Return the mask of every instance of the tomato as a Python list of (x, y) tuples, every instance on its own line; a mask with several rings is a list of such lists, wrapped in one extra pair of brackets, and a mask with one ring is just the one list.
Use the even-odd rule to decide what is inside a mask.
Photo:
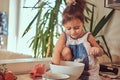
[(8, 70), (7, 69), (5, 66), (7, 64), (4, 64), (0, 65), (0, 80), (16, 80), (17, 78), (13, 72)]
[(44, 75), (46, 71), (46, 68), (44, 64), (39, 64), (35, 65), (35, 66), (30, 72), (30, 76), (33, 78), (37, 77), (41, 77), (43, 73)]
[(5, 80), (16, 80), (18, 78), (11, 72), (13, 71), (5, 71), (4, 74)]
[(0, 71), (0, 80), (4, 80), (3, 77), (4, 79), (3, 75), (2, 71), (1, 73)]
[(0, 80), (3, 80), (3, 78), (0, 74)]
[(38, 65), (37, 66), (36, 71), (38, 72), (36, 73), (43, 74), (44, 74), (46, 70), (45, 69), (45, 65), (41, 64), (40, 64)]

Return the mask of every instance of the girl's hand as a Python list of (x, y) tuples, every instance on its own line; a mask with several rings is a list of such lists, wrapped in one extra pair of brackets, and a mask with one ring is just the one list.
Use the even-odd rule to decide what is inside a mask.
[(100, 52), (100, 48), (96, 47), (91, 47), (89, 55), (98, 56)]
[(70, 4), (74, 3), (76, 1), (74, 0), (66, 0), (67, 3)]

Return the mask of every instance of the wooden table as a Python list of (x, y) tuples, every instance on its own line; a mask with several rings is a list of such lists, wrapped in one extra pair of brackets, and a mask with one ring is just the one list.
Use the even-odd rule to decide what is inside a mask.
[[(34, 80), (31, 78), (30, 78), (29, 74), (19, 74), (21, 75), (17, 75), (17, 80)], [(34, 79), (36, 80), (43, 80), (40, 78), (38, 79)], [(111, 79), (114, 80), (120, 80), (120, 79)]]

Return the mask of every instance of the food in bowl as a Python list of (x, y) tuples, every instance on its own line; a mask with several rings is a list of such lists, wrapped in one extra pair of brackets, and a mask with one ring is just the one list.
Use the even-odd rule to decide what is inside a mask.
[(84, 69), (84, 63), (80, 63), (71, 61), (62, 61), (61, 60), (60, 65), (56, 65), (52, 63), (50, 63), (50, 69), (52, 73), (57, 73), (66, 74), (70, 76), (70, 80), (77, 80), (80, 76), (82, 73)]

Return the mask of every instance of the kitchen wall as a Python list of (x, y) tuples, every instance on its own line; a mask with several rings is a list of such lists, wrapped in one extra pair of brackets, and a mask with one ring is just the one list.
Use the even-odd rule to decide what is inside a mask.
[[(120, 32), (120, 19), (119, 21), (120, 17), (120, 10), (116, 10), (113, 17), (112, 18), (110, 22), (109, 20), (109, 23), (105, 25), (106, 27), (101, 31), (101, 35), (102, 33), (104, 35), (110, 50), (111, 54), (115, 55), (119, 55), (120, 57), (120, 34), (119, 36)], [(98, 1), (94, 0), (89, 0), (96, 4), (96, 14), (98, 15), (98, 19), (97, 20), (101, 19), (103, 16), (103, 15), (108, 14), (109, 11), (110, 13), (111, 9), (107, 8), (104, 8), (104, 0), (96, 0)]]
[(9, 0), (0, 0), (0, 11), (5, 11), (5, 12), (9, 13)]
[[(116, 10), (114, 16), (113, 16), (111, 21), (107, 24), (104, 26), (106, 26), (100, 33), (104, 34), (105, 38), (107, 41), (107, 43), (110, 49), (111, 54), (118, 55), (120, 54), (120, 34), (119, 36), (120, 32), (120, 19), (119, 21), (120, 15), (120, 10)], [(96, 4), (96, 15), (98, 16), (96, 20), (97, 21), (98, 21), (104, 16), (102, 15), (108, 14), (108, 11), (109, 13), (111, 9), (105, 8), (104, 7), (104, 0), (96, 0), (98, 1), (94, 0), (89, 0), (87, 1), (91, 1)], [(0, 0), (0, 11), (6, 11), (9, 17), (9, 1), (11, 0)]]
[(111, 23), (107, 25), (103, 32), (104, 32), (108, 45), (110, 49), (110, 51), (112, 54), (119, 55), (120, 57), (120, 19), (119, 21), (120, 15), (120, 11), (116, 11), (114, 15), (114, 16), (110, 22)]

